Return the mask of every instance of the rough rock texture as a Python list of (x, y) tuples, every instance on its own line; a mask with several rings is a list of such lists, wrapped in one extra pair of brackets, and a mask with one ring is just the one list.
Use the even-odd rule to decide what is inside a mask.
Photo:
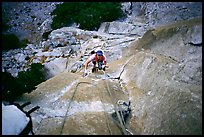
[[(160, 26), (149, 30), (139, 37), (122, 34), (111, 34), (103, 33), (116, 28), (109, 28), (102, 32), (86, 31), (71, 27), (67, 27), (52, 31), (47, 41), (43, 41), (38, 45), (28, 45), (25, 49), (13, 50), (3, 54), (2, 58), (4, 68), (16, 65), (15, 69), (23, 64), (23, 58), (30, 57), (29, 62), (40, 62), (43, 64), (50, 64), (47, 68), (51, 68), (52, 72), (55, 76), (38, 85), (36, 89), (29, 94), (25, 94), (15, 102), (22, 103), (29, 101), (33, 104), (27, 107), (41, 106), (38, 110), (31, 115), (33, 120), (33, 127), (35, 135), (50, 134), (57, 135), (62, 134), (71, 135), (75, 134), (80, 135), (96, 135), (100, 134), (107, 135), (119, 135), (124, 134), (122, 128), (118, 125), (118, 121), (113, 118), (113, 115), (117, 110), (115, 106), (120, 99), (126, 102), (131, 101), (131, 115), (126, 123), (126, 128), (136, 135), (202, 135), (202, 38), (202, 17), (195, 19), (177, 22), (172, 24)], [(82, 77), (83, 71), (82, 63), (89, 57), (91, 50), (101, 48), (107, 56), (109, 68), (108, 67), (105, 74), (101, 71), (94, 73), (90, 73), (92, 65), (88, 67), (89, 75), (86, 77)], [(136, 12), (141, 15), (146, 11), (144, 6), (149, 7), (152, 3), (140, 3), (136, 11), (129, 12), (127, 9), (128, 14)], [(133, 22), (143, 22), (145, 18), (141, 16), (136, 18), (128, 18)], [(18, 64), (13, 62), (9, 64), (8, 59), (17, 60)], [(190, 3), (199, 7), (199, 3)], [(149, 24), (155, 25), (150, 19)], [(184, 19), (190, 19), (191, 14)], [(118, 28), (119, 32), (122, 32), (122, 28)], [(165, 10), (165, 6), (159, 10)], [(160, 7), (160, 3), (155, 4)], [(126, 7), (131, 8), (131, 4)], [(177, 4), (182, 4), (177, 2), (173, 7)], [(195, 13), (194, 17), (199, 15)], [(162, 22), (158, 22), (157, 26)]]
[(30, 43), (34, 43), (39, 42), (42, 40), (42, 34), (51, 30), (51, 26), (52, 20), (51, 12), (55, 9), (56, 5), (62, 3), (60, 2), (2, 2), (2, 11), (9, 19), (8, 25), (10, 26), (9, 31), (8, 29), (7, 33), (14, 33), (20, 40), (27, 39), (28, 39)]
[(98, 31), (101, 32), (103, 32), (111, 34), (123, 35), (132, 36), (130, 35), (135, 36), (133, 35), (138, 36), (142, 36), (145, 32), (146, 30), (145, 25), (144, 23), (130, 24), (131, 23), (118, 22), (114, 21), (116, 22), (108, 22), (102, 23)]
[[(201, 134), (202, 132), (202, 84), (202, 46), (195, 46), (187, 43), (184, 41), (188, 41), (189, 33), (185, 33), (190, 31), (192, 35), (196, 26), (202, 28), (202, 22), (200, 18), (196, 20), (190, 21), (163, 27), (152, 30), (146, 33), (143, 38), (133, 44), (131, 48), (127, 50), (129, 52), (137, 50), (139, 51), (132, 53), (133, 57), (126, 67), (121, 77), (127, 86), (131, 99), (134, 103), (133, 110), (134, 119), (131, 123), (133, 127), (137, 126), (138, 128), (136, 133), (143, 134)], [(195, 34), (201, 36), (202, 32)], [(129, 50), (133, 48), (135, 50)]]
[(130, 3), (124, 3), (124, 5), (126, 4), (126, 12), (129, 13), (130, 18), (127, 19), (127, 21), (131, 22), (133, 21), (134, 22), (142, 19), (143, 20), (147, 23), (149, 27), (156, 27), (161, 25), (170, 24), (177, 21), (182, 20), (188, 20), (193, 18), (202, 16), (202, 2), (128, 2)]
[(125, 134), (112, 116), (116, 111), (114, 105), (117, 105), (118, 100), (131, 101), (131, 107), (132, 113), (125, 127), (135, 135), (198, 135), (202, 134), (202, 56), (202, 46), (187, 44), (186, 41), (191, 41), (188, 35), (202, 35), (202, 33), (194, 33), (195, 28), (202, 28), (202, 23), (201, 18), (182, 22), (157, 28), (146, 32), (142, 38), (133, 42), (127, 47), (122, 50), (122, 58), (109, 62), (109, 67), (104, 75), (104, 72), (91, 73), (86, 77), (81, 77), (84, 71), (80, 70), (74, 73), (64, 72), (38, 85), (36, 90), (28, 94), (23, 95), (18, 101), (19, 103), (27, 101), (31, 101), (33, 106), (39, 105), (41, 108), (32, 114), (34, 125), (34, 130), (35, 134), (62, 134), (97, 135), (101, 134), (105, 135), (110, 134), (116, 135)]
[[(117, 100), (128, 100), (127, 95), (122, 92), (121, 88), (116, 81), (112, 80), (100, 80), (93, 74), (88, 78), (81, 78), (81, 76), (77, 74), (66, 72), (56, 76), (43, 83), (41, 83), (35, 91), (30, 94), (25, 94), (21, 99), (21, 101), (26, 100), (30, 100), (32, 103), (32, 105), (39, 105), (41, 108), (37, 112), (32, 115), (33, 119), (34, 129), (35, 134), (43, 135), (44, 134), (79, 134), (91, 135), (98, 134), (122, 134), (121, 130), (117, 127), (116, 123), (112, 119), (111, 114), (114, 113), (114, 103), (116, 106)], [(114, 98), (110, 98), (107, 88), (108, 88)]]
[(118, 20), (113, 22), (106, 22), (102, 23), (98, 31), (107, 33), (112, 34), (121, 34), (131, 36), (131, 35), (136, 36), (143, 36), (144, 33), (151, 28), (154, 28), (158, 26), (174, 23), (174, 22), (182, 20), (188, 20), (197, 17), (201, 17), (202, 15), (202, 3), (198, 2), (122, 2), (121, 5), (122, 5), (122, 9), (127, 16), (127, 18)]
[[(196, 17), (202, 16), (202, 2), (121, 2), (122, 6), (122, 10), (126, 13), (128, 17), (124, 21), (122, 18), (122, 24), (120, 31), (122, 31), (123, 26), (127, 26), (126, 30), (127, 30), (132, 34), (138, 33), (138, 31), (142, 31), (138, 34), (140, 35), (144, 33), (143, 31), (150, 27), (154, 27), (171, 23), (175, 22), (179, 20), (187, 20)], [(9, 16), (10, 20), (8, 24), (12, 27), (6, 33), (13, 33), (17, 35), (21, 39), (28, 39), (32, 43), (40, 42), (42, 39), (42, 34), (52, 30), (50, 26), (53, 17), (50, 15), (58, 3), (59, 4), (63, 2), (2, 2), (2, 12)], [(117, 24), (121, 24), (121, 21), (117, 22), (118, 21), (111, 23), (107, 23), (112, 25), (111, 26), (120, 28)], [(105, 25), (107, 30), (109, 29), (109, 25)], [(111, 27), (110, 30), (114, 30)], [(112, 31), (109, 32), (112, 33)]]
[[(38, 45), (29, 44), (26, 48), (11, 50), (7, 52), (3, 52), (2, 57), (3, 57), (2, 64), (2, 71), (6, 71), (12, 74), (12, 76), (17, 76), (19, 71), (23, 71), (29, 68), (31, 63), (40, 63), (44, 65), (47, 70), (47, 78), (50, 78), (64, 71), (69, 71), (74, 72), (79, 71), (90, 54), (91, 51), (99, 48), (103, 50), (107, 56), (108, 61), (110, 62), (117, 59), (122, 57), (122, 52), (123, 48), (127, 47), (131, 42), (138, 38), (137, 37), (133, 37), (122, 35), (110, 34), (94, 31), (85, 31), (77, 28), (71, 27), (63, 27), (63, 28), (52, 31), (49, 36), (48, 40), (40, 42), (40, 44)], [(26, 61), (25, 58), (29, 58)]]

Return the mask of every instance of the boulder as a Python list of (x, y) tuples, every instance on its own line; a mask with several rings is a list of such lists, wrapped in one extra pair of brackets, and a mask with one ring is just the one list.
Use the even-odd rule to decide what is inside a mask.
[(66, 65), (67, 59), (65, 58), (59, 57), (61, 58), (57, 58), (49, 62), (45, 62), (44, 64), (45, 68), (47, 71), (47, 78), (50, 78), (66, 70)]
[(144, 25), (146, 25), (141, 23), (137, 25), (134, 25), (129, 23), (119, 22), (113, 21), (115, 22), (106, 22), (102, 23), (99, 29), (97, 30), (100, 32), (112, 34), (121, 35), (127, 35), (127, 36), (131, 35), (142, 36), (144, 34), (145, 30)]

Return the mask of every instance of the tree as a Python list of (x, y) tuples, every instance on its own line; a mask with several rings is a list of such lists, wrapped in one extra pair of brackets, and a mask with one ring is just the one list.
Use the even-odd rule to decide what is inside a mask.
[(121, 4), (117, 2), (64, 2), (63, 4), (57, 5), (56, 9), (52, 12), (52, 15), (56, 15), (55, 16), (51, 25), (52, 29), (57, 29), (63, 27), (68, 26), (75, 22), (75, 23), (80, 24), (79, 28), (89, 30), (97, 30), (102, 22), (108, 22), (113, 21), (120, 18), (124, 17), (125, 15), (121, 9)]

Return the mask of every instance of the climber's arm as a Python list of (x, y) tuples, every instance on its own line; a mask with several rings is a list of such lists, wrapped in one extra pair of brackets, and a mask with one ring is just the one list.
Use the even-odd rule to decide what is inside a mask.
[(90, 56), (84, 64), (84, 67), (86, 71), (87, 69), (88, 65), (93, 59), (94, 61), (95, 54), (94, 54)]
[(92, 61), (88, 59), (84, 64), (85, 71), (86, 69), (87, 71), (88, 64)]
[(104, 58), (103, 62), (104, 60), (104, 64), (107, 68), (108, 67), (106, 57), (104, 54)]

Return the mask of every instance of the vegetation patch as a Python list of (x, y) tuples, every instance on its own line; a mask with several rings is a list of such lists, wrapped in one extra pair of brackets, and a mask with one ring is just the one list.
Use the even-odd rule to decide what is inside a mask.
[(8, 23), (10, 20), (9, 16), (4, 13), (6, 12), (2, 12), (2, 30), (3, 32), (8, 30), (10, 27), (8, 24)]
[(18, 73), (18, 77), (13, 77), (10, 73), (6, 72), (2, 72), (2, 93), (3, 100), (9, 101), (12, 102), (24, 93), (29, 93), (34, 90), (35, 90), (37, 85), (45, 81), (45, 72), (44, 67), (42, 64), (38, 63), (34, 63), (32, 64), (31, 65), (31, 69), (26, 71), (22, 71)]
[(13, 49), (24, 48), (22, 47), (28, 46), (26, 45), (30, 42), (26, 39), (23, 39), (21, 42), (19, 39), (15, 34), (2, 34), (2, 49), (3, 51), (7, 51)]
[(53, 31), (49, 31), (44, 33), (43, 34), (42, 36), (44, 40), (48, 40), (49, 34)]
[(97, 30), (102, 22), (110, 22), (120, 18), (125, 17), (125, 15), (121, 9), (121, 4), (118, 2), (64, 2), (63, 4), (57, 5), (56, 9), (52, 12), (52, 15), (56, 15), (53, 19), (53, 21), (51, 25), (52, 29), (56, 29), (67, 26), (72, 25), (70, 24), (75, 23), (79, 24), (79, 28), (87, 30)]

